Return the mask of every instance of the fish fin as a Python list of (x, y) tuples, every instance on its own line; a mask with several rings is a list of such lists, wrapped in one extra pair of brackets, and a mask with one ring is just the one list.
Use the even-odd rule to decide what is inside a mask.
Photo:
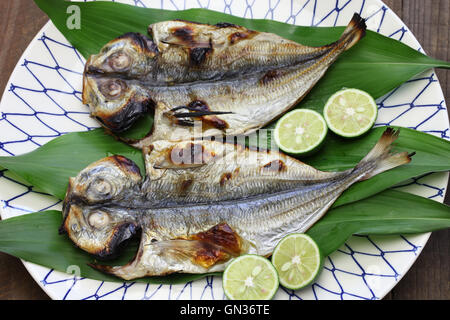
[(177, 239), (175, 240), (163, 241), (158, 245), (166, 258), (167, 261), (173, 260), (180, 261), (189, 261), (194, 264), (203, 268), (208, 269), (217, 263), (224, 262), (230, 259), (232, 256), (228, 251), (216, 244), (200, 240), (191, 240)]
[(218, 115), (231, 114), (234, 112), (227, 111), (215, 110), (211, 110), (207, 103), (201, 100), (192, 100), (188, 105), (184, 106), (180, 106), (170, 109), (163, 114), (170, 119), (175, 124), (182, 126), (195, 126), (195, 121), (201, 121), (203, 126), (208, 127), (213, 127), (217, 129), (223, 130), (228, 128), (228, 124), (224, 120), (217, 117)]
[(226, 223), (222, 222), (205, 231), (200, 232), (186, 237), (182, 239), (176, 239), (168, 241), (162, 241), (158, 245), (163, 252), (182, 260), (188, 259), (194, 264), (207, 269), (218, 263), (226, 261), (233, 257), (239, 256), (246, 246), (246, 244), (238, 234)]
[(412, 156), (416, 153), (400, 152), (402, 153), (391, 154), (390, 152), (393, 142), (397, 139), (399, 134), (399, 130), (395, 130), (390, 127), (386, 129), (377, 143), (372, 149), (360, 162), (356, 167), (355, 170), (359, 168), (367, 166), (367, 164), (375, 164), (375, 167), (364, 175), (360, 180), (366, 180), (378, 174), (396, 167), (410, 162)]
[(366, 28), (365, 20), (358, 13), (354, 13), (353, 17), (344, 31), (341, 37), (338, 41), (345, 44), (345, 51), (349, 49), (353, 46), (365, 35), (367, 26)]
[[(214, 128), (222, 131), (228, 128), (228, 123), (217, 116), (232, 113), (225, 111), (214, 111), (209, 109), (205, 102), (198, 100), (194, 100), (186, 106), (175, 107), (166, 102), (157, 102), (154, 108), (154, 117), (153, 124), (146, 136), (140, 139), (129, 139), (120, 137), (113, 134), (117, 139), (139, 149), (143, 149), (154, 141), (163, 140), (186, 140), (202, 136), (202, 132), (210, 128)], [(194, 120), (199, 120), (196, 124)], [(197, 126), (197, 123), (201, 123), (201, 125)]]

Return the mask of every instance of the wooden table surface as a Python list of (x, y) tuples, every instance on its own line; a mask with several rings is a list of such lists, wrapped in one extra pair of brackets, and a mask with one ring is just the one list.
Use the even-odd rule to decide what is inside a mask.
[[(430, 240), (413, 266), (403, 278), (385, 298), (389, 300), (410, 299), (450, 299), (449, 284), (449, 229), (432, 233)], [(411, 30), (429, 55), (443, 60), (450, 61), (450, 0), (385, 0), (384, 2), (400, 17)], [(0, 40), (0, 93), (6, 85), (10, 75), (24, 50), (35, 35), (48, 20), (47, 16), (39, 10), (32, 0), (15, 0), (13, 1), (0, 1), (0, 29), (2, 33)], [(19, 259), (0, 253), (0, 299), (49, 299), (28, 273)], [(450, 92), (450, 72), (446, 70), (436, 70), (448, 107)], [(445, 202), (449, 204), (450, 197), (448, 191)]]

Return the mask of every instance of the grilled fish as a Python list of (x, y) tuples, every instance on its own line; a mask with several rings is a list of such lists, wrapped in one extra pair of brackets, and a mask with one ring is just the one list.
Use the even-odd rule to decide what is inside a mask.
[(252, 150), (217, 141), (184, 141), (180, 142), (158, 141), (145, 150), (147, 176), (142, 180), (138, 167), (131, 161), (121, 156), (108, 157), (91, 164), (70, 181), (63, 207), (63, 222), (61, 228), (79, 248), (99, 257), (105, 257), (116, 254), (122, 243), (141, 229), (141, 241), (136, 257), (128, 265), (114, 267), (98, 265), (92, 267), (127, 280), (148, 276), (164, 275), (177, 272), (184, 273), (201, 273), (222, 271), (233, 258), (246, 253), (253, 253), (265, 256), (270, 255), (280, 239), (292, 232), (304, 232), (323, 216), (343, 191), (356, 182), (367, 179), (387, 170), (410, 162), (412, 154), (402, 153), (390, 154), (390, 147), (398, 135), (398, 131), (388, 128), (374, 147), (359, 163), (355, 168), (340, 172), (323, 172), (281, 153)]
[[(258, 32), (227, 23), (212, 25), (183, 21), (168, 21), (156, 23), (148, 27), (152, 40), (141, 34), (128, 33), (106, 44), (97, 55), (92, 55), (86, 63), (83, 79), (83, 103), (89, 105), (91, 113), (104, 127), (113, 132), (119, 132), (127, 129), (143, 114), (154, 108), (154, 125), (148, 136), (141, 141), (134, 141), (134, 146), (142, 148), (157, 140), (178, 141), (190, 137), (249, 134), (273, 120), (298, 103), (312, 88), (341, 53), (355, 45), (364, 35), (366, 27), (364, 20), (356, 13), (338, 41), (321, 47), (308, 47), (270, 33)], [(196, 120), (201, 128), (196, 130)]]

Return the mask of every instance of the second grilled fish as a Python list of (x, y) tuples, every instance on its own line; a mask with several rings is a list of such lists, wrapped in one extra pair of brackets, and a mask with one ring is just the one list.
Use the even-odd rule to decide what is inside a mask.
[[(83, 103), (88, 104), (92, 115), (98, 119), (103, 126), (114, 132), (122, 131), (130, 127), (140, 116), (151, 108), (155, 109), (154, 126), (150, 136), (134, 144), (139, 148), (158, 140), (180, 141), (189, 137), (248, 134), (270, 122), (298, 103), (311, 89), (343, 51), (348, 50), (364, 36), (366, 27), (363, 19), (356, 13), (338, 41), (322, 47), (308, 47), (270, 33), (253, 31), (240, 26), (225, 23), (213, 25), (182, 21), (169, 21), (152, 24), (149, 29), (153, 40), (137, 33), (128, 33), (110, 42), (96, 55), (91, 56), (86, 63), (83, 80)], [(193, 127), (196, 119), (201, 125), (200, 129)]]
[(322, 172), (288, 156), (274, 152), (258, 152), (215, 141), (157, 142), (146, 150), (147, 178), (143, 180), (136, 165), (125, 157), (114, 156), (103, 159), (89, 166), (70, 181), (63, 208), (64, 220), (61, 228), (79, 248), (97, 256), (104, 257), (115, 254), (121, 243), (132, 236), (140, 228), (142, 232), (140, 248), (134, 260), (127, 265), (115, 267), (94, 266), (99, 269), (125, 279), (181, 272), (188, 273), (203, 273), (223, 270), (232, 258), (248, 252), (266, 256), (271, 254), (279, 240), (288, 234), (296, 232), (304, 232), (323, 216), (343, 191), (358, 181), (364, 180), (387, 170), (410, 162), (410, 156), (406, 152), (390, 155), (390, 146), (399, 133), (388, 128), (374, 147), (355, 168), (340, 172)]

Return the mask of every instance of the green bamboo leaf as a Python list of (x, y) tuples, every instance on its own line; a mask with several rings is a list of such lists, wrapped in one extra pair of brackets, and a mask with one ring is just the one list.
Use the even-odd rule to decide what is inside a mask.
[[(126, 32), (138, 32), (146, 34), (148, 25), (156, 22), (173, 19), (181, 19), (213, 24), (220, 22), (227, 22), (241, 25), (254, 30), (276, 33), (281, 36), (306, 45), (319, 46), (338, 40), (345, 27), (310, 27), (296, 26), (271, 20), (257, 19), (247, 19), (205, 9), (192, 9), (180, 11), (173, 11), (138, 7), (117, 3), (100, 1), (75, 4), (80, 8), (81, 16), (81, 24), (80, 29), (70, 29), (67, 25), (67, 7), (74, 4), (63, 0), (35, 0), (36, 4), (47, 14), (55, 25), (67, 39), (86, 58), (93, 54), (98, 53), (101, 47), (109, 41)], [(381, 35), (372, 31), (368, 31), (365, 37), (349, 51), (345, 52), (300, 104), (302, 106), (321, 111), (329, 96), (343, 87), (358, 88), (368, 92), (375, 98), (381, 97), (407, 80), (420, 73), (433, 67), (450, 68), (450, 63), (431, 58), (398, 41)]]
[[(398, 191), (388, 190), (366, 200), (343, 206), (329, 211), (308, 233), (318, 244), (325, 257), (340, 247), (353, 234), (400, 234), (430, 232), (439, 229), (450, 227), (450, 212), (449, 207), (434, 201)], [(89, 267), (87, 263), (97, 262), (90, 255), (75, 247), (66, 235), (58, 235), (57, 231), (62, 221), (61, 212), (55, 211), (49, 211), (29, 214), (0, 221), (0, 251), (34, 263), (64, 272), (71, 266), (77, 266), (80, 270), (80, 276), (98, 280), (123, 282), (122, 280), (102, 273)], [(150, 277), (138, 279), (137, 282), (156, 283), (185, 283), (213, 274), (176, 274), (165, 277)], [(137, 250), (137, 240), (129, 244), (118, 259), (101, 264), (122, 265), (132, 259)]]
[(352, 234), (369, 235), (409, 234), (429, 232), (450, 227), (450, 207), (435, 201), (394, 190), (388, 190), (367, 199), (333, 209), (307, 232), (312, 238), (316, 240), (324, 256), (326, 256), (337, 250)]

